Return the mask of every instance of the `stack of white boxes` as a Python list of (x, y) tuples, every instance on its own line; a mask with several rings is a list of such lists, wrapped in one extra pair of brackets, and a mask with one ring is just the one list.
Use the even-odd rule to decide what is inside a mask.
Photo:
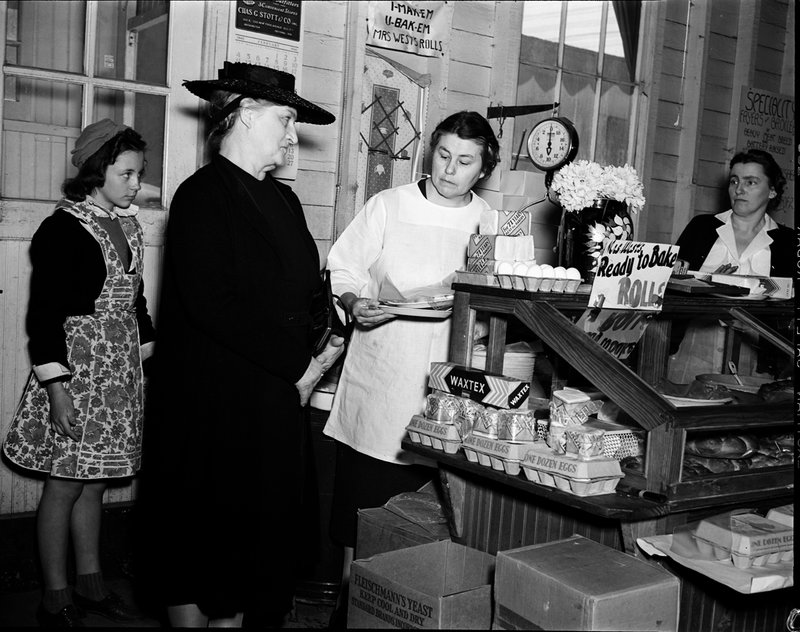
[[(494, 209), (498, 211), (517, 211), (535, 202), (525, 210), (525, 216), (506, 217), (506, 222), (498, 215), (481, 222), (480, 236), (488, 236), (492, 234), (506, 236), (531, 236), (534, 243), (534, 254), (529, 258), (539, 264), (557, 265), (556, 255), (554, 250), (561, 213), (561, 207), (545, 199), (546, 193), (543, 173), (526, 171), (502, 171), (497, 169), (490, 177), (479, 182), (474, 191)], [(484, 264), (484, 269), (473, 269), (468, 271), (492, 273), (496, 270), (488, 270), (488, 264)], [(518, 246), (518, 252), (523, 255), (527, 253), (527, 246)], [(511, 246), (503, 245), (501, 254), (507, 254)], [(487, 230), (505, 230), (511, 232), (502, 232), (488, 233)], [(471, 249), (476, 253), (479, 249), (477, 244)], [(521, 227), (514, 227), (517, 222)], [(474, 261), (473, 268), (478, 264)]]

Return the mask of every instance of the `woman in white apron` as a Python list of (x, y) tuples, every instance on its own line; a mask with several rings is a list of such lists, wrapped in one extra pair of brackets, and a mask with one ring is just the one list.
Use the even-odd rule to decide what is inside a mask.
[(357, 508), (379, 506), (399, 492), (414, 491), (435, 475), (435, 470), (415, 463), (414, 456), (401, 450), (401, 442), (410, 418), (423, 410), (430, 362), (447, 360), (451, 321), (397, 318), (381, 310), (377, 299), (383, 283), (390, 282), (399, 292), (439, 284), (465, 264), (469, 235), (477, 232), (481, 211), (490, 209), (489, 204), (470, 191), (479, 179), (493, 172), (500, 147), (488, 121), (476, 112), (459, 112), (443, 120), (434, 131), (430, 142), (432, 158), (430, 178), (380, 192), (370, 199), (332, 247), (328, 257), (333, 289), (357, 325), (351, 339), (331, 411), (324, 433), (339, 442), (330, 537), (345, 548), (343, 587), (345, 585), (355, 542)]
[[(42, 566), (43, 598), (36, 615), (44, 627), (73, 627), (87, 610), (117, 621), (131, 620), (136, 614), (120, 597), (106, 588), (102, 578), (99, 549), (102, 497), (109, 479), (133, 476), (140, 469), (143, 408), (143, 361), (152, 348), (154, 333), (143, 293), (144, 238), (132, 203), (141, 186), (146, 144), (136, 131), (106, 119), (86, 127), (77, 140), (71, 161), (79, 169), (77, 176), (64, 182), (64, 197), (34, 235), (31, 243), (32, 277), (27, 323), (33, 369), (4, 443), (5, 456), (21, 467), (47, 475), (37, 514), (38, 547)], [(67, 560), (70, 537), (75, 551), (76, 585), (73, 594), (68, 587)]]

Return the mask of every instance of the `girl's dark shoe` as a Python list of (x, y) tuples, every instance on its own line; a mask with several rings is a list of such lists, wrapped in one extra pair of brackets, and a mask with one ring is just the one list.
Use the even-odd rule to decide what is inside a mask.
[(37, 611), (37, 619), (41, 627), (48, 628), (81, 627), (85, 627), (81, 620), (86, 614), (75, 606), (71, 604), (66, 606), (56, 613), (51, 613), (47, 611), (40, 605)]
[(82, 596), (78, 592), (73, 592), (73, 600), (76, 605), (84, 610), (104, 617), (111, 620), (121, 622), (134, 620), (141, 617), (140, 613), (126, 603), (120, 596), (111, 591), (103, 600), (92, 600)]

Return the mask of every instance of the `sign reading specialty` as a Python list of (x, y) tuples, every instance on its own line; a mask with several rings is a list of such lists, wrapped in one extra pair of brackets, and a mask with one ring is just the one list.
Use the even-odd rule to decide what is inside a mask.
[(666, 287), (674, 265), (678, 257), (679, 247), (675, 245), (630, 241), (616, 241), (609, 244), (600, 257), (588, 305), (594, 307), (660, 311)]

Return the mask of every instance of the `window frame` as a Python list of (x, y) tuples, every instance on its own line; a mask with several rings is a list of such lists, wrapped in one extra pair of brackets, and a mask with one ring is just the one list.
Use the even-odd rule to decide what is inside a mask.
[(630, 103), (631, 102), (626, 154), (628, 164), (634, 164), (637, 153), (637, 136), (642, 133), (639, 117), (640, 102), (642, 95), (642, 87), (645, 82), (642, 76), (643, 64), (644, 41), (647, 37), (646, 25), (649, 19), (648, 15), (649, 9), (647, 2), (642, 1), (637, 48), (635, 75), (633, 80), (609, 82), (603, 75), (608, 20), (613, 18), (611, 7), (611, 0), (602, 0), (601, 15), (597, 61), (594, 72), (590, 73), (578, 70), (564, 68), (564, 61), (566, 44), (567, 14), (570, 3), (564, 0), (561, 4), (561, 8), (558, 39), (557, 56), (555, 65), (545, 62), (537, 62), (537, 66), (543, 70), (555, 72), (554, 102), (561, 102), (561, 94), (564, 73), (578, 77), (590, 78), (594, 83), (594, 98), (591, 122), (591, 135), (589, 139), (581, 138), (581, 145), (589, 141), (588, 160), (596, 161), (597, 143), (600, 123), (602, 88), (604, 81), (631, 88)]
[[(187, 174), (174, 174), (173, 163), (183, 167), (184, 160), (176, 159), (176, 149), (170, 149), (175, 143), (170, 142), (170, 135), (175, 127), (186, 128), (185, 122), (174, 126), (176, 101), (184, 101), (185, 97), (176, 99), (176, 67), (182, 59), (200, 58), (201, 54), (203, 28), (192, 38), (175, 38), (176, 25), (189, 7), (180, 6), (187, 3), (170, 1), (167, 31), (166, 84), (162, 86), (125, 79), (115, 79), (95, 76), (97, 17), (99, 0), (85, 0), (86, 9), (85, 22), (85, 44), (83, 54), (83, 72), (79, 73), (36, 68), (20, 65), (6, 66), (6, 47), (0, 52), (2, 79), (0, 83), (0, 121), (4, 121), (6, 79), (15, 77), (52, 81), (82, 86), (81, 129), (94, 121), (94, 97), (96, 89), (111, 89), (126, 93), (146, 94), (163, 97), (165, 122), (163, 133), (164, 142), (160, 202), (143, 210), (163, 212), (168, 206), (176, 184)], [(31, 209), (52, 208), (52, 201), (28, 199), (5, 198), (0, 191), (0, 211), (12, 208), (22, 210)], [(188, 146), (184, 143), (181, 149), (189, 152), (193, 160), (197, 154), (197, 120), (189, 122), (194, 131)], [(0, 34), (6, 35), (8, 2), (4, 0), (0, 2)], [(131, 125), (132, 111), (128, 111), (126, 106), (123, 123)], [(0, 162), (6, 134), (0, 128)]]

